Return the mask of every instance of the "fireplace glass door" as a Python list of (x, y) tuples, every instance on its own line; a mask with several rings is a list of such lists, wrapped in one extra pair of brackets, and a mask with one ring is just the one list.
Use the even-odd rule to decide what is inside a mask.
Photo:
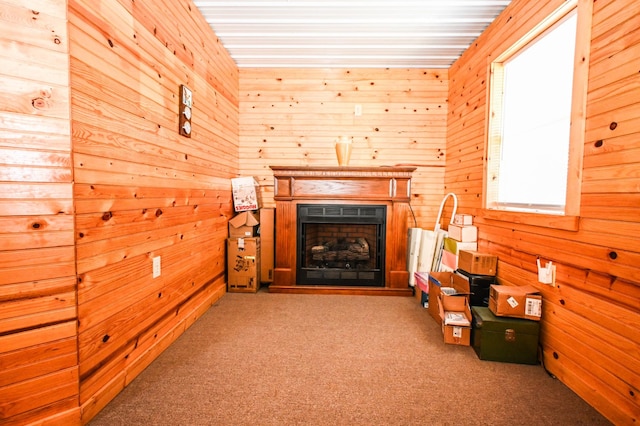
[(298, 204), (297, 209), (297, 282), (303, 285), (384, 286), (384, 260), (386, 205), (340, 205)]

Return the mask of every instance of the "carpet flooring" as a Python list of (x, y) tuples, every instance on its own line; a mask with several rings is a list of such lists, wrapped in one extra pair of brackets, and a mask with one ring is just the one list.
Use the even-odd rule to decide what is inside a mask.
[(563, 384), (547, 374), (540, 365), (523, 365), (479, 360), (471, 347), (444, 344), (439, 326), (413, 297), (272, 294), (262, 290), (255, 294), (228, 293), (219, 301), (95, 417), (89, 425), (480, 425), (607, 425), (611, 424)]

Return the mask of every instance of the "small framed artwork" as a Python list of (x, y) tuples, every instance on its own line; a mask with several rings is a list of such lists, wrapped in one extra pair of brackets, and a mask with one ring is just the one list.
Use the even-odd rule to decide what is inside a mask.
[(180, 85), (179, 98), (180, 99), (179, 106), (179, 133), (183, 136), (187, 137), (191, 137), (191, 133), (192, 103), (193, 102), (192, 91), (188, 87), (184, 85)]
[(192, 108), (192, 92), (187, 86), (183, 85), (181, 85), (182, 99), (182, 103), (186, 106), (190, 108)]

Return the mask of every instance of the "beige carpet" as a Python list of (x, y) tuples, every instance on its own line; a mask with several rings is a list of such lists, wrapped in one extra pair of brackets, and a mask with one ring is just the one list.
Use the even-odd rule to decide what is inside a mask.
[(92, 421), (91, 425), (493, 425), (609, 425), (607, 421), (559, 381), (549, 376), (542, 367), (479, 360), (472, 348), (444, 344), (439, 327), (415, 298), (405, 297), (271, 294), (264, 290), (254, 294), (228, 293), (119, 395)]

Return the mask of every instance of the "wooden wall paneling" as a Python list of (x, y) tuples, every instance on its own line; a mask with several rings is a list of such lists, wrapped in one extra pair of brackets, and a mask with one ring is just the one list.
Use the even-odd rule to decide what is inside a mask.
[(20, 424), (37, 423), (51, 417), (65, 420), (66, 424), (79, 423), (76, 324), (76, 297), (71, 149), (69, 104), (70, 100), (68, 54), (69, 48), (65, 4), (49, 2), (27, 6), (20, 0), (3, 1), (3, 12), (0, 18), (0, 41), (4, 47), (0, 56), (0, 177), (0, 335), (0, 422)]
[[(238, 174), (238, 69), (191, 2), (141, 2), (113, 1), (99, 4), (82, 0), (69, 0), (69, 25), (74, 42), (71, 46), (71, 69), (76, 217), (76, 240), (79, 281), (78, 293), (80, 380), (80, 399), (83, 423), (89, 420), (215, 301), (224, 293), (224, 243), (227, 233), (227, 220), (232, 214), (230, 179)], [(186, 84), (193, 92), (192, 138), (178, 136), (178, 85)], [(153, 256), (161, 256), (161, 276), (153, 279), (151, 264)]]
[[(632, 1), (593, 3), (588, 89), (580, 215), (576, 232), (533, 225), (525, 219), (485, 215), (482, 206), (483, 177), (481, 173), (484, 162), (487, 72), (490, 61), (563, 2), (554, 0), (537, 3), (515, 0), (449, 70), (450, 82), (447, 157), (445, 180), (446, 189), (460, 194), (459, 211), (472, 214), (479, 229), (479, 249), (498, 255), (498, 282), (509, 285), (535, 284), (542, 290), (544, 301), (541, 340), (546, 368), (617, 425), (637, 422), (640, 405), (637, 399), (638, 367), (636, 354), (640, 352), (635, 324), (639, 323), (637, 307), (640, 303), (640, 273), (637, 266), (640, 244), (636, 237), (640, 220), (637, 171), (640, 160), (637, 136), (640, 129), (637, 84), (637, 56), (640, 33), (627, 11), (639, 8)], [(538, 256), (544, 261), (553, 261), (557, 268), (557, 285), (553, 287), (537, 284), (535, 260)], [(601, 397), (611, 394), (611, 399)]]
[[(240, 69), (240, 174), (255, 176), (260, 184), (263, 206), (273, 206), (273, 178), (268, 165), (284, 165), (333, 166), (337, 164), (333, 141), (340, 135), (352, 136), (355, 142), (350, 162), (351, 166), (417, 166), (416, 178), (412, 183), (413, 205), (419, 225), (432, 228), (443, 193), (442, 184), (446, 134), (448, 70), (390, 69), (385, 70), (367, 69)], [(354, 116), (355, 105), (362, 105), (362, 116)], [(413, 217), (407, 217), (408, 223), (413, 223)]]
[(6, 386), (13, 383), (25, 381), (36, 378), (50, 371), (57, 371), (73, 367), (77, 362), (77, 346), (75, 337), (71, 337), (53, 341), (43, 342), (40, 344), (14, 352), (0, 354), (0, 362), (3, 368), (0, 374), (0, 386)]
[[(156, 145), (161, 141), (163, 150), (157, 149), (156, 154), (171, 155), (170, 160), (178, 159), (185, 164), (199, 158), (204, 154), (208, 154), (207, 162), (218, 162), (220, 168), (228, 168), (228, 161), (219, 160), (226, 147), (222, 145), (207, 147), (202, 145), (207, 139), (202, 140), (195, 144), (186, 139), (182, 140), (179, 148), (174, 155), (177, 99), (177, 86), (185, 80), (180, 78), (181, 72), (164, 65), (168, 61), (166, 49), (160, 48), (154, 36), (141, 31), (134, 34), (135, 41), (129, 40), (126, 35), (108, 38), (91, 28), (86, 21), (71, 19), (73, 25), (91, 33), (92, 37), (87, 37), (86, 49), (82, 50), (85, 44), (72, 51), (84, 61), (76, 65), (83, 68), (85, 79), (78, 79), (78, 90), (85, 89), (94, 96), (87, 101), (108, 107), (114, 104), (114, 113), (124, 106), (132, 115), (118, 119), (111, 125), (116, 129), (121, 128), (124, 135), (135, 118), (143, 131), (151, 134), (138, 143), (142, 145), (148, 143)], [(227, 107), (225, 102), (210, 102), (205, 98), (198, 99), (197, 94), (194, 98), (194, 135), (198, 129), (197, 123), (203, 116), (201, 109), (206, 117), (213, 116), (218, 109), (227, 108), (226, 116), (231, 114), (232, 109)], [(136, 56), (127, 59), (123, 57), (118, 61), (107, 61), (105, 55), (95, 55), (108, 41), (115, 45), (114, 50), (122, 46), (132, 50), (139, 46)], [(87, 125), (93, 124), (96, 117), (88, 105)], [(94, 70), (97, 63), (102, 63), (101, 69), (106, 70), (105, 74), (96, 74)], [(232, 130), (225, 129), (227, 141), (233, 139)], [(215, 125), (222, 128), (223, 120), (216, 120)], [(91, 135), (99, 129), (88, 129), (86, 134)], [(104, 90), (107, 83), (114, 90)], [(156, 134), (161, 134), (167, 138), (158, 139)], [(202, 81), (198, 78), (188, 77), (189, 80)], [(195, 83), (189, 83), (193, 90), (196, 90)], [(159, 92), (155, 89), (159, 86), (165, 89)], [(122, 104), (122, 98), (132, 100)], [(152, 111), (154, 119), (149, 115)], [(147, 90), (140, 90), (146, 86)], [(74, 113), (74, 117), (81, 117)], [(126, 138), (122, 137), (124, 143)]]

